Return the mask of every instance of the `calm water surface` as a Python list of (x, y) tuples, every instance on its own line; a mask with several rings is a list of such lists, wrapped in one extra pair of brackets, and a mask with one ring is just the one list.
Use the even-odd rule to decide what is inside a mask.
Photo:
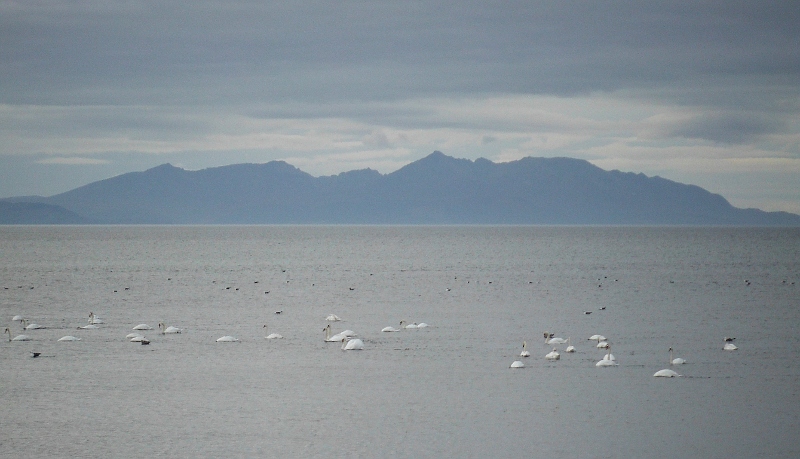
[[(24, 330), (12, 317), (18, 313), (47, 329), (25, 331), (33, 340), (0, 344), (0, 457), (501, 457), (662, 458), (800, 457), (800, 229), (548, 227), (277, 227), (0, 227), (0, 316), (15, 336)], [(363, 351), (343, 352), (337, 343), (324, 343), (322, 329), (330, 312), (344, 319), (332, 324), (334, 332), (352, 328), (366, 344)], [(140, 322), (156, 327), (159, 321), (185, 329), (177, 336), (148, 331), (149, 347), (129, 342), (124, 337)], [(573, 341), (577, 351), (546, 362), (545, 330)], [(619, 367), (595, 368), (604, 353), (586, 338), (597, 332), (609, 337)], [(668, 347), (689, 363), (675, 368), (683, 378), (653, 378), (653, 373), (668, 366)], [(427, 329), (382, 334), (383, 326), (398, 326), (401, 320), (431, 324)], [(532, 354), (522, 369), (509, 369), (525, 339)], [(91, 311), (106, 321), (98, 330), (79, 330)], [(737, 352), (721, 351), (725, 336), (736, 337)], [(285, 339), (264, 340), (264, 324)], [(216, 343), (222, 335), (236, 336), (239, 343)], [(57, 342), (65, 334), (82, 338), (77, 342)]]

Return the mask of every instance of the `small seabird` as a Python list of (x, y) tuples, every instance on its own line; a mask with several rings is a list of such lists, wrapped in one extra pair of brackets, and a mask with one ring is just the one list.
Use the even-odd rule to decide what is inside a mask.
[(584, 311), (584, 314), (587, 315), (591, 314), (593, 312), (589, 311)]
[(282, 314), (283, 311), (281, 310), (277, 310), (279, 311), (275, 311), (275, 314)]

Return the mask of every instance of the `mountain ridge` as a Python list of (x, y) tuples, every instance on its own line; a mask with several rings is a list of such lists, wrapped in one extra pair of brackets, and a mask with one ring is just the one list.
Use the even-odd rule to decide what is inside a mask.
[[(640, 173), (603, 170), (587, 161), (571, 158), (527, 158), (505, 163), (495, 163), (483, 158), (475, 160), (457, 159), (436, 151), (389, 174), (382, 174), (371, 169), (353, 170), (330, 176), (315, 177), (283, 161), (254, 164), (236, 164), (193, 171), (189, 171), (167, 164), (94, 182), (51, 197), (19, 197), (0, 200), (20, 204), (47, 204), (79, 217), (81, 223), (128, 224), (538, 224), (701, 225), (800, 226), (800, 214), (734, 208), (724, 197), (698, 187)], [(0, 222), (10, 220), (0, 215)]]

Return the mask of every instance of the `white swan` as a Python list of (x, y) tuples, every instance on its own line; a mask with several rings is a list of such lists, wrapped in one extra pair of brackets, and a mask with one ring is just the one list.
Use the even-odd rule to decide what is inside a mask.
[(664, 369), (656, 372), (653, 376), (656, 377), (679, 377), (683, 375), (681, 375), (674, 371), (669, 369)]
[(126, 334), (126, 339), (130, 339), (129, 340), (136, 337), (140, 337), (144, 336), (138, 333), (131, 333), (127, 335)]
[(133, 330), (152, 330), (153, 328), (146, 324), (143, 323), (133, 327)]
[[(265, 338), (268, 339), (282, 339), (283, 337), (282, 335), (275, 333), (271, 333), (273, 334), (266, 335)], [(264, 333), (267, 333), (268, 329), (268, 325), (266, 323), (263, 327), (264, 329)]]
[(556, 348), (553, 348), (552, 352), (546, 354), (545, 359), (550, 360), (558, 360), (560, 359), (560, 355), (557, 351)]
[(364, 345), (362, 340), (357, 338), (352, 339), (350, 338), (342, 338), (342, 350), (364, 350)]
[(16, 321), (21, 322), (24, 320), (24, 317), (20, 315), (15, 315), (12, 319), (12, 321)]
[(607, 338), (602, 335), (597, 334), (593, 335), (587, 340), (597, 341), (599, 342), (601, 341), (605, 341), (606, 339)]
[(521, 361), (518, 360), (511, 363), (510, 368), (522, 368), (524, 367), (524, 363)]
[(385, 327), (380, 331), (385, 332), (399, 332), (400, 330), (400, 329), (389, 326)]
[(347, 338), (347, 336), (341, 333), (335, 334), (336, 335), (331, 335), (331, 327), (329, 323), (324, 329), (323, 327), (323, 332), (325, 332), (325, 342), (341, 342), (343, 338)]
[(669, 350), (670, 356), (670, 364), (672, 365), (676, 365), (685, 364), (686, 360), (682, 358), (674, 358), (673, 360), (673, 350), (670, 346)]
[(80, 338), (75, 337), (70, 335), (67, 335), (57, 340), (61, 342), (74, 341), (80, 341)]
[(333, 314), (329, 314), (326, 318), (325, 320), (328, 321), (339, 321), (341, 320), (337, 315)]
[(409, 324), (404, 320), (403, 319), (400, 323), (400, 327), (402, 328), (409, 329), (417, 329), (418, 327), (419, 326), (415, 323), (413, 324)]
[(571, 338), (568, 338), (567, 341), (568, 346), (567, 347), (564, 351), (568, 353), (572, 353), (576, 352), (576, 348), (572, 345), (571, 344)]
[(417, 328), (426, 328), (430, 326), (426, 323), (422, 322), (422, 323), (417, 324)]
[(102, 324), (105, 322), (100, 318), (95, 316), (93, 312), (90, 312), (88, 322), (90, 324)]
[(553, 338), (554, 334), (546, 332), (544, 332), (545, 344), (563, 344), (567, 342), (567, 340), (559, 337), (554, 337)]
[(18, 335), (12, 339), (11, 334), (10, 328), (6, 328), (4, 332), (8, 334), (8, 340), (9, 342), (14, 341), (28, 341), (32, 339), (27, 335), (23, 335), (25, 334)]
[(611, 351), (610, 346), (606, 349), (608, 349), (606, 356), (603, 357), (600, 361), (596, 363), (596, 367), (605, 367), (616, 366), (618, 365), (610, 351)]
[(609, 348), (609, 343), (606, 341), (602, 341), (598, 343), (596, 347), (599, 348), (605, 349)]
[(147, 341), (147, 339), (142, 335), (137, 334), (137, 335), (129, 339), (131, 340), (128, 341), (133, 342), (140, 342)]
[(178, 334), (182, 333), (182, 329), (172, 326), (167, 327), (164, 322), (162, 322), (158, 324), (159, 330), (161, 330), (161, 334)]
[(521, 353), (520, 352), (520, 357), (530, 357), (531, 354), (530, 353), (527, 349), (527, 345), (526, 341), (523, 341), (523, 346), (522, 344), (523, 349)]
[(737, 350), (738, 348), (737, 346), (730, 342), (726, 342), (725, 346), (724, 344), (723, 350), (729, 350), (727, 351)]
[(25, 330), (44, 329), (45, 327), (41, 325), (35, 323), (31, 324), (30, 325), (26, 319), (24, 321), (23, 319), (24, 328)]
[(76, 328), (81, 329), (98, 329), (101, 328), (96, 325), (92, 324), (90, 324)]
[(216, 342), (237, 342), (240, 340), (232, 336), (227, 335), (217, 339)]

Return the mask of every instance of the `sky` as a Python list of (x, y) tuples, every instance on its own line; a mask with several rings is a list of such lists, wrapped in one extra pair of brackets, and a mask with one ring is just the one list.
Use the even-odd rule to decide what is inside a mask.
[(788, 1), (490, 1), (270, 1), (0, 0), (0, 197), (57, 194), (91, 182), (168, 163), (192, 170), (231, 164), (283, 160), (317, 177), (368, 167), (387, 174), (438, 150), (452, 157), (507, 162), (528, 156), (582, 158), (604, 169), (655, 175), (720, 193), (735, 206), (800, 212), (800, 6)]

